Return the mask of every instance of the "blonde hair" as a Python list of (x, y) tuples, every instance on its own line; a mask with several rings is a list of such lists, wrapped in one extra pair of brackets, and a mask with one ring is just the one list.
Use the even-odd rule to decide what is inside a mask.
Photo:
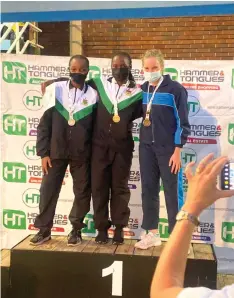
[(156, 49), (150, 49), (152, 50), (147, 50), (144, 54), (142, 58), (142, 63), (144, 63), (144, 60), (147, 58), (151, 57), (155, 57), (159, 62), (163, 69), (164, 67), (164, 57), (161, 51)]

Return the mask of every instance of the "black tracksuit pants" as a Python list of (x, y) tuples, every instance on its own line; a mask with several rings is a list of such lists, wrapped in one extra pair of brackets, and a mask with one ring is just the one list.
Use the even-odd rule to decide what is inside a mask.
[(132, 151), (120, 153), (115, 151), (109, 147), (102, 147), (97, 145), (93, 145), (92, 154), (92, 168), (91, 172), (93, 208), (94, 208), (94, 216), (95, 228), (99, 230), (104, 230), (110, 228), (109, 215), (109, 200), (110, 202), (111, 223), (117, 227), (122, 227), (127, 226), (130, 214), (130, 210), (128, 206), (130, 198), (130, 191), (128, 187), (128, 182), (132, 160)]
[(174, 150), (174, 149), (162, 151), (157, 148), (155, 144), (147, 144), (141, 143), (139, 149), (139, 156), (142, 187), (142, 200), (143, 216), (142, 229), (149, 230), (158, 229), (159, 219), (159, 212), (160, 206), (159, 202), (160, 182), (161, 177), (164, 189), (166, 207), (167, 209), (169, 227), (168, 232), (171, 233), (176, 222), (176, 215), (181, 208), (184, 202), (183, 195), (183, 187), (182, 185), (183, 181), (182, 170), (180, 170), (178, 174), (171, 173), (171, 167), (169, 167), (169, 162)]
[(39, 229), (44, 230), (51, 229), (53, 225), (53, 220), (55, 213), (57, 203), (65, 174), (68, 165), (70, 165), (70, 170), (73, 180), (73, 189), (75, 197), (73, 205), (69, 217), (71, 223), (75, 229), (80, 230), (85, 226), (83, 223), (84, 218), (90, 209), (91, 192), (90, 169), (90, 161), (84, 161), (60, 159), (55, 159), (57, 160), (52, 160), (52, 168), (48, 168), (48, 175), (44, 176), (41, 184), (40, 193), (39, 214), (36, 218), (34, 226)]

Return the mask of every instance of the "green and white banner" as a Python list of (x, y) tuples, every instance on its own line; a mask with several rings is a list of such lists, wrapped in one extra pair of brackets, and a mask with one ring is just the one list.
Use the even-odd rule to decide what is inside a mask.
[[(41, 160), (36, 156), (36, 145), (37, 126), (44, 109), (40, 85), (42, 81), (63, 76), (69, 76), (67, 65), (70, 57), (53, 57), (41, 56), (2, 54), (1, 89), (1, 117), (2, 121), (1, 138), (1, 163), (2, 167), (1, 200), (2, 223), (1, 230), (2, 247), (11, 247), (28, 235), (36, 232), (33, 225), (35, 218), (37, 216), (40, 197), (39, 189), (42, 178)], [(187, 88), (189, 94), (188, 103), (191, 128), (191, 134), (182, 153), (183, 168), (190, 161), (198, 162), (211, 151), (217, 156), (224, 154), (234, 159), (234, 66), (228, 61), (166, 61), (165, 73), (171, 74), (172, 79), (177, 80)], [(234, 248), (234, 199), (221, 199), (213, 206), (203, 212), (200, 219), (201, 223), (193, 235), (193, 241), (197, 242), (214, 243), (221, 247)], [(141, 186), (138, 153), (140, 119), (134, 122), (133, 129), (135, 148), (132, 167), (129, 182), (129, 187), (132, 193), (130, 202), (131, 214), (128, 227), (125, 232), (126, 238), (138, 238), (142, 219), (141, 198)], [(53, 233), (66, 235), (71, 228), (68, 217), (73, 201), (72, 179), (68, 168), (64, 180), (54, 220)], [(107, 77), (111, 74), (110, 63), (109, 59), (90, 58), (90, 67), (89, 78)], [(168, 236), (168, 224), (163, 189), (161, 185), (160, 200), (160, 223), (159, 227), (162, 238), (166, 240)], [(132, 73), (139, 84), (144, 81), (140, 60), (134, 60)], [(83, 232), (89, 235), (95, 235), (92, 210), (85, 219), (87, 227)], [(229, 269), (234, 272), (234, 251), (219, 260), (228, 263)], [(184, 176), (183, 184), (185, 195), (187, 190), (187, 180)]]

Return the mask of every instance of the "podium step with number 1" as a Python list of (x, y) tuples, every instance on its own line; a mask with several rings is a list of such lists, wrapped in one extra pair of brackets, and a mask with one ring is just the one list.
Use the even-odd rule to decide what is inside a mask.
[[(11, 275), (12, 297), (17, 298), (52, 298), (50, 297), (62, 298), (66, 297), (71, 298), (106, 298), (113, 297), (136, 298), (149, 297), (150, 286), (153, 274), (159, 257), (165, 243), (161, 247), (157, 247), (144, 251), (134, 248), (135, 240), (125, 240), (125, 244), (120, 246), (113, 245), (109, 243), (103, 246), (96, 244), (93, 238), (85, 239), (80, 245), (73, 247), (67, 247), (67, 238), (63, 236), (53, 236), (52, 240), (40, 246), (34, 247), (29, 244), (31, 235), (13, 248), (11, 252)], [(194, 244), (189, 257), (186, 273), (185, 284), (192, 286), (207, 286), (215, 288), (216, 284), (217, 265), (216, 260), (210, 245)]]

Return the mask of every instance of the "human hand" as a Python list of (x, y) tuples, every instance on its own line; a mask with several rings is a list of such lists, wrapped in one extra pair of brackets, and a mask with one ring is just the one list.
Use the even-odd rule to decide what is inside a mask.
[(181, 167), (181, 149), (177, 147), (174, 152), (170, 159), (169, 163), (169, 167), (171, 167), (171, 173), (177, 174), (179, 171)]
[(195, 163), (193, 162), (188, 164), (185, 170), (185, 174), (188, 180), (188, 187), (187, 198), (185, 203), (182, 209), (196, 216), (197, 216), (205, 209), (211, 205), (217, 200), (221, 198), (234, 196), (234, 190), (221, 190), (217, 188), (217, 177), (221, 172), (221, 171), (224, 166), (228, 161), (228, 157), (220, 157), (213, 160), (213, 152), (204, 158), (199, 164), (194, 175), (192, 172), (192, 167)]
[(48, 175), (48, 166), (51, 167), (52, 167), (51, 161), (49, 156), (42, 158), (42, 170), (44, 175)]

